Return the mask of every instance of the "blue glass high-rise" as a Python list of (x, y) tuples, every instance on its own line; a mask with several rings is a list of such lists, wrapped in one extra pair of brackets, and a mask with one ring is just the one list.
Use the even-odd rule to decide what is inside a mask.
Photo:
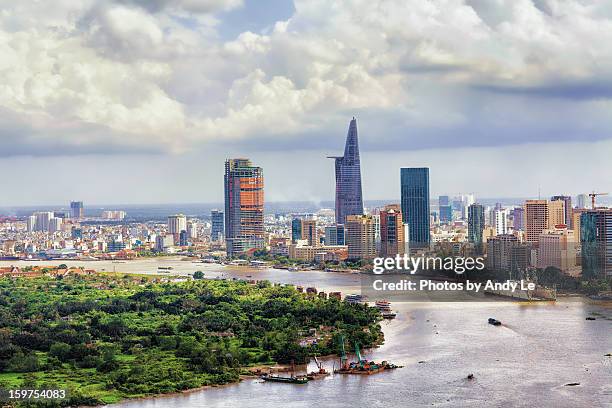
[(359, 151), (357, 125), (356, 120), (354, 116), (350, 123), (345, 146), (344, 155), (340, 157), (336, 156), (328, 157), (335, 159), (335, 169), (336, 187), (335, 208), (336, 224), (344, 224), (347, 215), (363, 215), (363, 206)]
[(404, 223), (409, 225), (409, 240), (411, 249), (420, 249), (429, 247), (430, 243), (430, 210), (429, 187), (429, 168), (401, 168), (401, 207)]

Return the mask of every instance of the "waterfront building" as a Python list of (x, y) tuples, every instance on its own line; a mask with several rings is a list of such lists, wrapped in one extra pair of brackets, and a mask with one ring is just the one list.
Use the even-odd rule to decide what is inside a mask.
[(243, 254), (247, 254), (255, 250), (264, 248), (264, 184), (263, 169), (252, 165), (251, 160), (240, 158), (238, 159), (228, 159), (225, 163), (224, 188), (225, 192), (225, 236), (227, 248), (227, 255), (231, 257)]
[(348, 247), (348, 259), (371, 259), (376, 257), (376, 251), (375, 230), (373, 217), (370, 215), (350, 215), (346, 217), (345, 232), (346, 243)]
[(345, 261), (349, 256), (349, 251), (347, 246), (317, 246), (307, 245), (305, 241), (299, 240), (297, 243), (288, 245), (288, 255), (290, 259), (294, 259), (312, 262)]
[(84, 206), (82, 201), (73, 201), (71, 202), (70, 203), (70, 210), (71, 218), (76, 219), (80, 219), (84, 217)]
[(612, 209), (608, 208), (598, 208), (584, 211), (581, 215), (580, 222), (581, 253), (582, 257), (582, 275), (586, 278), (599, 278), (612, 276)]
[(483, 250), (483, 233), (485, 226), (485, 214), (484, 207), (480, 204), (474, 204), (469, 205), (467, 213), (468, 215), (468, 241), (473, 244), (475, 248), (477, 253), (481, 253)]
[(211, 210), (211, 242), (217, 242), (221, 240), (224, 233), (224, 212), (216, 209)]
[(562, 226), (558, 228), (545, 230), (539, 237), (537, 264), (538, 268), (544, 269), (548, 267), (554, 267), (566, 273), (575, 268), (576, 264), (576, 244), (574, 231)]
[(381, 248), (380, 253), (382, 257), (393, 257), (398, 254), (404, 254), (405, 250), (404, 246), (405, 242), (404, 233), (404, 227), (400, 205), (396, 204), (385, 206), (379, 215), (380, 219), (380, 226)]
[(345, 146), (344, 155), (328, 157), (335, 159), (335, 179), (336, 183), (335, 202), (335, 216), (337, 224), (344, 224), (345, 220), (348, 215), (363, 215), (362, 185), (361, 181), (360, 158), (358, 140), (357, 123), (354, 116), (349, 125)]
[(562, 201), (564, 204), (564, 220), (563, 224), (565, 224), (569, 230), (574, 228), (572, 224), (573, 220), (572, 213), (573, 208), (572, 205), (572, 200), (571, 196), (559, 195), (551, 197), (551, 201)]
[(400, 172), (401, 192), (401, 210), (404, 222), (409, 225), (409, 244), (411, 249), (429, 248), (430, 242), (430, 215), (429, 192), (429, 168), (402, 168)]
[(173, 247), (175, 242), (174, 239), (173, 235), (160, 235), (162, 234), (155, 236), (155, 250), (159, 252), (162, 252), (169, 248)]

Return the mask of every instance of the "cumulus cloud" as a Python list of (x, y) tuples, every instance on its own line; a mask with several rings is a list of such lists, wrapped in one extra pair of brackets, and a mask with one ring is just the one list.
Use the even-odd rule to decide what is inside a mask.
[(4, 130), (2, 155), (87, 153), (94, 151), (139, 151), (184, 152), (210, 145), (241, 144), (250, 148), (331, 148), (329, 134), (343, 135), (349, 116), (359, 114), (363, 147), (374, 149), (420, 149), (440, 147), (507, 145), (528, 142), (586, 141), (607, 138), (612, 128), (609, 116), (612, 50), (604, 45), (612, 40), (612, 9), (595, 0), (445, 0), (441, 1), (337, 0), (295, 0), (294, 15), (258, 32), (248, 31), (227, 40), (217, 33), (225, 12), (242, 8), (242, 0), (117, 0), (110, 2), (91, 0), (59, 0), (52, 3), (0, 1), (0, 71), (0, 128)]

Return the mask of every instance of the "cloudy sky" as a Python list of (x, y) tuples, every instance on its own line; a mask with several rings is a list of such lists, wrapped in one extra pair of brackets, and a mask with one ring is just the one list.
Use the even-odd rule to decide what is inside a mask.
[(93, 204), (206, 202), (221, 201), (223, 162), (226, 157), (248, 157), (265, 168), (267, 200), (333, 200), (333, 162), (324, 156), (341, 153), (350, 117), (358, 117), (365, 199), (398, 199), (400, 166), (430, 166), (432, 195), (472, 192), (481, 197), (519, 197), (580, 192), (612, 189), (612, 2), (593, 0), (191, 0), (0, 0), (0, 167), (3, 190), (0, 205), (60, 204), (75, 198)]

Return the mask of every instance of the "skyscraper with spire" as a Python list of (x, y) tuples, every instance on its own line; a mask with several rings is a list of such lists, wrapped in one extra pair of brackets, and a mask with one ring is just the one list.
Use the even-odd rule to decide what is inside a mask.
[(359, 150), (358, 141), (357, 123), (354, 116), (350, 122), (343, 156), (331, 156), (335, 161), (336, 194), (335, 197), (335, 215), (337, 224), (344, 224), (348, 215), (363, 215), (363, 206)]

